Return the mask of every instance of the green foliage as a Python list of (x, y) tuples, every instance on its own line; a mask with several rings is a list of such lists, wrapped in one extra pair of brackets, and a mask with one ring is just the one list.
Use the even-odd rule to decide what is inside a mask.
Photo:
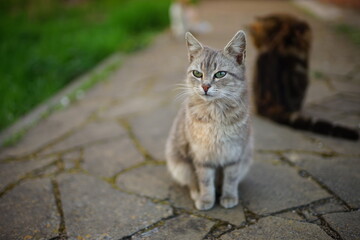
[(354, 26), (353, 26), (346, 24), (339, 24), (335, 26), (336, 31), (337, 31), (346, 35), (352, 42), (358, 46), (360, 46), (360, 29)]
[(314, 77), (316, 79), (323, 79), (324, 77), (324, 73), (320, 72), (321, 71), (314, 70), (312, 73), (312, 77)]
[(149, 41), (149, 37), (155, 32), (162, 29), (168, 25), (168, 10), (171, 0), (158, 0), (154, 1), (144, 0), (69, 0), (65, 1), (43, 0), (0, 0), (0, 130), (3, 129), (40, 103), (50, 97), (76, 77), (88, 70), (110, 54), (116, 51), (128, 52), (136, 50), (144, 46)]

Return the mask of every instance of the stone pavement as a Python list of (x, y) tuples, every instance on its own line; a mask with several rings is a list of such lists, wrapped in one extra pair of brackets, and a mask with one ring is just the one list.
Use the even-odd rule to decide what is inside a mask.
[[(17, 145), (0, 150), (0, 239), (92, 239), (105, 240), (115, 239), (277, 239), (360, 239), (360, 143), (329, 138), (305, 132), (299, 132), (254, 116), (255, 144), (256, 149), (254, 165), (244, 182), (240, 184), (240, 205), (232, 209), (224, 209), (218, 206), (208, 211), (196, 211), (186, 190), (174, 184), (166, 170), (163, 151), (166, 137), (180, 102), (174, 101), (176, 94), (174, 85), (182, 81), (187, 63), (185, 42), (176, 42), (165, 32), (158, 37), (150, 47), (127, 58), (123, 65), (106, 81), (99, 84), (86, 94), (85, 98), (62, 111), (57, 112), (31, 129)], [(313, 28), (314, 38), (311, 62), (311, 83), (305, 106), (307, 112), (348, 126), (359, 127), (360, 113), (360, 51), (343, 36), (337, 34), (325, 23), (304, 13), (289, 2), (283, 1), (222, 1), (203, 1), (200, 6), (201, 16), (212, 24), (214, 31), (198, 38), (209, 45), (222, 48), (238, 29), (242, 29), (257, 16), (272, 12), (287, 12), (307, 19)], [(251, 80), (252, 68), (255, 57), (254, 49), (249, 40), (248, 51), (248, 74)]]

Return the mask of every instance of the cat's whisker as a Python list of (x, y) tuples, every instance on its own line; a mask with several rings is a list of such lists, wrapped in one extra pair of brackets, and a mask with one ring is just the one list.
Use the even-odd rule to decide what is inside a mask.
[(190, 87), (186, 84), (176, 84), (175, 87), (175, 89), (178, 89), (181, 88), (179, 89), (184, 88), (188, 88)]
[(240, 95), (236, 92), (232, 91), (227, 91), (229, 92), (222, 92), (223, 96), (229, 100), (237, 104), (239, 107), (246, 108), (246, 106), (242, 100), (242, 98), (237, 95)]
[(174, 84), (175, 88), (174, 86), (173, 90), (184, 90), (191, 89), (191, 87), (189, 87), (189, 85), (185, 83), (177, 83), (179, 84)]
[(192, 88), (187, 85), (178, 85), (178, 86), (173, 89), (187, 89)]
[(186, 96), (190, 94), (190, 91), (188, 90), (184, 91), (182, 91), (177, 94), (176, 96)]
[(239, 98), (240, 103), (242, 104), (243, 108), (246, 108), (247, 105), (243, 102), (242, 98)]
[(173, 91), (180, 93), (186, 91), (186, 92), (191, 91), (191, 89), (185, 88), (181, 89), (174, 89)]
[(175, 98), (175, 102), (177, 102), (181, 100), (185, 100), (187, 96), (189, 96), (191, 93), (191, 89), (185, 89), (185, 91), (183, 91), (177, 94)]

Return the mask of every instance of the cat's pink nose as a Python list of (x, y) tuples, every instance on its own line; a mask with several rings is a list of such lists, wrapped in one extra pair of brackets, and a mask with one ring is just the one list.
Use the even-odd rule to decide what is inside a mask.
[(207, 93), (208, 89), (212, 86), (209, 84), (203, 84), (202, 87), (205, 93)]

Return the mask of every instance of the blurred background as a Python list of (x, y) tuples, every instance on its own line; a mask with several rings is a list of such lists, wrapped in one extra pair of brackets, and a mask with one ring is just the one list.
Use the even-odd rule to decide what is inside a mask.
[(81, 74), (87, 71), (112, 53), (120, 51), (127, 53), (141, 48), (149, 42), (155, 32), (165, 28), (169, 23), (168, 11), (171, 0), (158, 0), (154, 1), (142, 0), (14, 0), (10, 1), (0, 0), (0, 127), (0, 132), (13, 123), (22, 116), (40, 103), (53, 95)]
[[(206, 16), (198, 17), (195, 8), (198, 3), (205, 2), (210, 0), (197, 1), (145, 0), (14, 0), (10, 1), (0, 0), (0, 132), (8, 127), (22, 116), (42, 102), (49, 98), (77, 77), (92, 68), (114, 52), (121, 52), (128, 53), (141, 48), (150, 42), (155, 33), (169, 26), (169, 9), (171, 4), (175, 2), (195, 7), (189, 11), (190, 19), (195, 22), (200, 33), (210, 32), (212, 27), (206, 21)], [(345, 15), (355, 24), (353, 25), (338, 23), (334, 25), (334, 30), (343, 33), (352, 40), (355, 44), (360, 45), (360, 23), (356, 18), (351, 20), (352, 14)], [(312, 1), (294, 1), (312, 8), (311, 2), (322, 2), (329, 3), (358, 12), (360, 8), (360, 0), (324, 0)], [(184, 33), (180, 30), (178, 36), (181, 40)], [(331, 11), (326, 14), (332, 17)]]

